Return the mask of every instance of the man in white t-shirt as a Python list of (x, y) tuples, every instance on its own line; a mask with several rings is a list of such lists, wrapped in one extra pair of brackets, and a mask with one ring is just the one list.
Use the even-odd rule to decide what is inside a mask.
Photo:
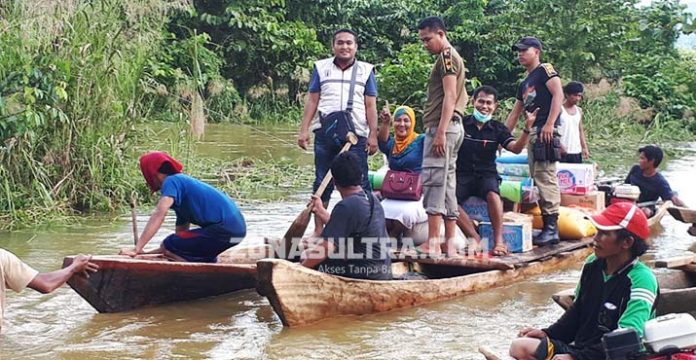
[(561, 134), (562, 155), (561, 162), (570, 163), (582, 163), (583, 159), (587, 160), (589, 157), (589, 152), (582, 122), (583, 113), (581, 108), (577, 106), (583, 98), (583, 93), (584, 89), (582, 84), (578, 82), (570, 82), (563, 88), (564, 92), (565, 98), (560, 117), (559, 133)]
[(50, 293), (67, 282), (74, 274), (83, 273), (87, 277), (89, 272), (97, 272), (98, 266), (90, 262), (91, 256), (79, 255), (75, 258), (72, 264), (63, 269), (47, 273), (40, 273), (22, 261), (12, 253), (4, 249), (0, 248), (0, 328), (1, 330), (4, 310), (6, 306), (5, 293), (8, 288), (18, 293), (27, 287), (42, 293)]

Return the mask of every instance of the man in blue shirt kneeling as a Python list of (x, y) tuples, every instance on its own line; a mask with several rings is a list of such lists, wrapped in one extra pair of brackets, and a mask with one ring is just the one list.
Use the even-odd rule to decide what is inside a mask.
[[(145, 228), (140, 236), (134, 249), (123, 249), (120, 254), (132, 256), (144, 253), (143, 249), (160, 228), (169, 209), (174, 209), (176, 216), (176, 231), (164, 240), (158, 249), (146, 253), (163, 255), (176, 261), (201, 262), (215, 263), (219, 254), (242, 241), (246, 234), (246, 226), (244, 218), (235, 202), (223, 192), (209, 185), (182, 173), (183, 166), (176, 160), (164, 152), (150, 152), (140, 157), (140, 168), (149, 187), (153, 192), (160, 191), (161, 197)], [(190, 229), (191, 224), (198, 225), (200, 228)]]

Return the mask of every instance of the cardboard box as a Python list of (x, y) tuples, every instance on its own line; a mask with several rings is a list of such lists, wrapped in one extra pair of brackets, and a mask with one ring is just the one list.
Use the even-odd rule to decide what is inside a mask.
[(570, 194), (564, 193), (561, 194), (561, 206), (577, 207), (581, 207), (586, 208), (597, 211), (601, 211), (605, 209), (605, 196), (604, 192), (600, 191), (593, 191), (583, 195)]
[[(525, 223), (503, 222), (503, 240), (511, 253), (518, 253), (531, 251), (533, 247), (532, 240), (532, 223), (530, 221)], [(479, 226), (479, 231), (482, 241), (482, 247), (484, 251), (492, 251), (495, 244), (492, 225), (490, 222), (482, 222)]]
[(477, 197), (472, 196), (467, 199), (462, 205), (462, 207), (467, 214), (470, 219), (481, 222), (482, 221), (491, 221), (488, 212), (488, 206), (486, 201)]
[(562, 192), (563, 193), (579, 195), (582, 195), (587, 194), (593, 191), (598, 191), (597, 186), (593, 185), (588, 186), (582, 185), (578, 185), (573, 187)]
[(595, 164), (590, 164), (557, 163), (557, 174), (559, 186), (562, 193), (579, 193), (586, 192), (590, 187), (594, 185), (595, 173)]
[(503, 215), (503, 221), (505, 222), (525, 224), (527, 223), (531, 224), (533, 221), (533, 215), (516, 212), (505, 212)]

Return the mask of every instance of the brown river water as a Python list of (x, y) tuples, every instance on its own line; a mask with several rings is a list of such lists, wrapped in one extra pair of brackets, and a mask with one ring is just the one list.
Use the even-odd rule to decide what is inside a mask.
[[(502, 354), (520, 327), (527, 326), (545, 326), (561, 315), (561, 309), (549, 298), (553, 293), (573, 286), (579, 275), (579, 265), (514, 284), (426, 306), (370, 316), (332, 319), (304, 328), (285, 329), (266, 300), (251, 290), (214, 298), (117, 314), (99, 314), (67, 286), (47, 296), (26, 289), (22, 294), (9, 293), (5, 320), (0, 337), (0, 359), (342, 359), (483, 359), (477, 352), (478, 345), (487, 345)], [(128, 215), (114, 221), (93, 219), (70, 225), (51, 226), (0, 233), (0, 247), (11, 250), (41, 272), (59, 268), (64, 256), (78, 253), (111, 254), (133, 243)], [(250, 154), (269, 157), (288, 156), (303, 162), (311, 162), (311, 156), (291, 147), (295, 129), (270, 129), (278, 139), (269, 141), (261, 134), (229, 124), (209, 127), (206, 141), (198, 146), (199, 151), (226, 159)], [(303, 206), (299, 198), (292, 202), (243, 205), (250, 236), (281, 236)], [(662, 222), (663, 228), (655, 234), (655, 249), (645, 256), (661, 258), (682, 253), (690, 248), (696, 239), (686, 235), (687, 225), (666, 216)], [(663, 173), (687, 203), (696, 206), (696, 188), (688, 185), (695, 177), (696, 147), (691, 146), (683, 159), (670, 161)], [(157, 244), (173, 227), (173, 218), (168, 218), (167, 223), (150, 244)], [(140, 230), (147, 221), (148, 213), (142, 209), (138, 219)]]

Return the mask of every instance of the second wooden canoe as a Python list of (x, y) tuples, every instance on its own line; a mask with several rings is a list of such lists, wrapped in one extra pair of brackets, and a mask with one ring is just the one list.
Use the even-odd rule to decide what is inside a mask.
[(672, 217), (681, 222), (688, 223), (696, 224), (696, 209), (691, 209), (683, 207), (673, 207), (668, 208), (668, 211)]
[[(572, 250), (554, 253), (545, 257), (539, 256), (534, 260), (508, 270), (483, 270), (475, 267), (455, 266), (456, 259), (452, 259), (447, 266), (442, 262), (416, 263), (433, 279), (423, 280), (401, 280), (379, 281), (354, 279), (326, 274), (281, 259), (264, 259), (257, 262), (258, 280), (257, 291), (267, 298), (283, 324), (289, 327), (302, 326), (338, 316), (371, 314), (412, 307), (449, 299), (478, 291), (513, 283), (530, 276), (541, 274), (578, 264), (592, 251), (589, 245), (592, 239), (585, 239)], [(394, 263), (395, 273), (403, 269), (405, 263)]]
[(668, 212), (668, 209), (673, 206), (672, 201), (666, 201), (657, 205), (655, 213), (652, 217), (648, 218), (648, 224), (651, 229), (655, 228), (659, 225), (661, 221)]
[[(93, 307), (101, 313), (112, 313), (133, 310), (138, 308), (196, 299), (224, 294), (239, 290), (254, 288), (256, 281), (256, 264), (197, 263), (175, 262), (170, 261), (134, 259), (127, 256), (94, 256), (91, 261), (99, 266), (99, 270), (88, 278), (81, 276), (73, 276), (67, 283)], [(70, 265), (74, 257), (65, 257), (63, 267)]]
[[(696, 273), (690, 271), (666, 269), (655, 270), (660, 290), (657, 308), (657, 316), (672, 313), (689, 313), (696, 316), (696, 302), (693, 301), (696, 299)], [(563, 308), (567, 310), (574, 301), (574, 289), (568, 289), (552, 295), (552, 299)]]

